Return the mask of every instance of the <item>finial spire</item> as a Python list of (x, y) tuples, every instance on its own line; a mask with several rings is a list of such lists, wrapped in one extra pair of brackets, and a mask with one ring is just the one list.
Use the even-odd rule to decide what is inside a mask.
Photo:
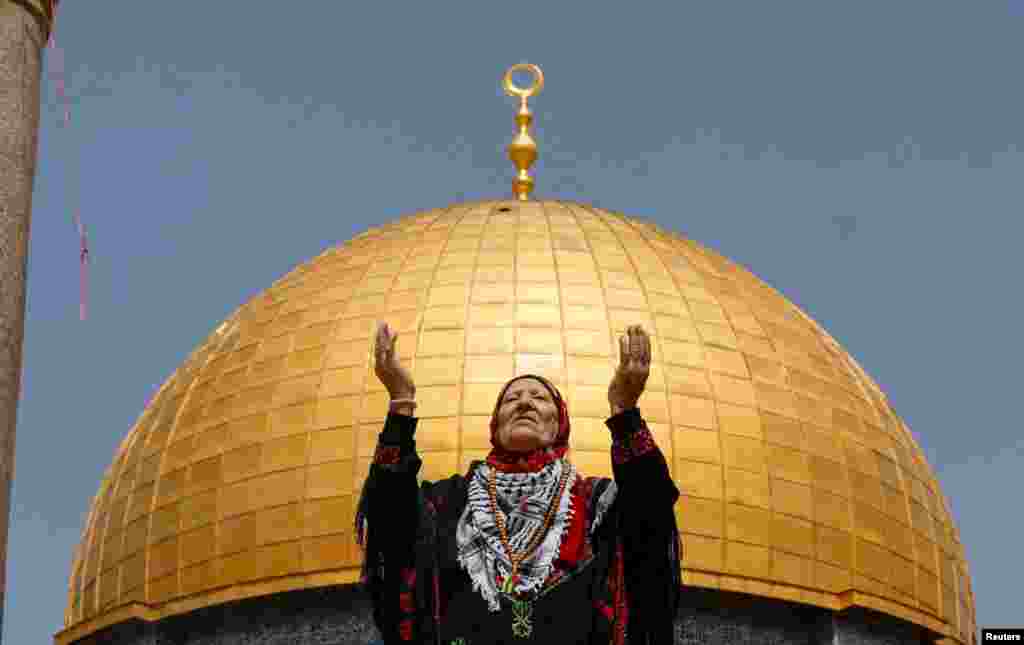
[[(512, 66), (505, 74), (503, 84), (506, 95), (520, 97), (520, 108), (515, 118), (519, 130), (508, 147), (508, 156), (518, 169), (517, 177), (513, 181), (512, 191), (518, 200), (527, 201), (534, 186), (534, 179), (528, 174), (528, 170), (537, 159), (537, 146), (529, 131), (533, 118), (527, 104), (529, 97), (539, 93), (544, 84), (543, 73), (537, 65), (521, 63)], [(527, 71), (533, 74), (534, 80), (532, 85), (524, 89), (513, 84), (512, 74), (517, 71)]]

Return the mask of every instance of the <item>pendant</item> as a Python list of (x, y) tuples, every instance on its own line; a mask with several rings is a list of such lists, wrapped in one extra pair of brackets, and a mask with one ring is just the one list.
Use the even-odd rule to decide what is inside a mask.
[(532, 632), (532, 603), (524, 600), (513, 600), (513, 614), (512, 631), (514, 636), (518, 638), (529, 638)]
[(513, 613), (512, 622), (512, 632), (515, 637), (520, 638), (529, 638), (532, 633), (532, 603), (526, 600), (519, 600), (514, 597), (514, 582), (517, 576), (512, 573), (506, 580), (503, 586), (503, 590), (512, 601), (512, 609)]

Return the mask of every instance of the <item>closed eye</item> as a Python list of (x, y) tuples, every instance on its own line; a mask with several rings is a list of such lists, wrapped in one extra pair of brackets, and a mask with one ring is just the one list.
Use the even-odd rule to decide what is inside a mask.
[(533, 399), (545, 401), (553, 404), (553, 399), (545, 389), (541, 388), (533, 388), (528, 391), (524, 389), (510, 392), (507, 392), (505, 396), (502, 400), (502, 405), (512, 402), (519, 398), (521, 396), (529, 396)]

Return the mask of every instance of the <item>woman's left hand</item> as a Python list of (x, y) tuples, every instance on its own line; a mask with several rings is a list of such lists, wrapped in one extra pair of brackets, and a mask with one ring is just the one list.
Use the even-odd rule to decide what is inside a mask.
[(650, 338), (640, 324), (628, 327), (626, 334), (620, 337), (620, 362), (609, 386), (608, 398), (613, 416), (625, 410), (635, 407), (644, 389), (650, 372), (651, 350)]

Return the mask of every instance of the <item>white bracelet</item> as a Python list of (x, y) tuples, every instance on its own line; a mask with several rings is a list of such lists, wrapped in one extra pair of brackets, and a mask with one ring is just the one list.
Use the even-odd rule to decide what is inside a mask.
[(415, 399), (410, 398), (406, 399), (394, 399), (390, 401), (389, 407), (389, 411), (395, 411), (395, 406), (399, 404), (410, 404), (414, 411), (417, 406)]

